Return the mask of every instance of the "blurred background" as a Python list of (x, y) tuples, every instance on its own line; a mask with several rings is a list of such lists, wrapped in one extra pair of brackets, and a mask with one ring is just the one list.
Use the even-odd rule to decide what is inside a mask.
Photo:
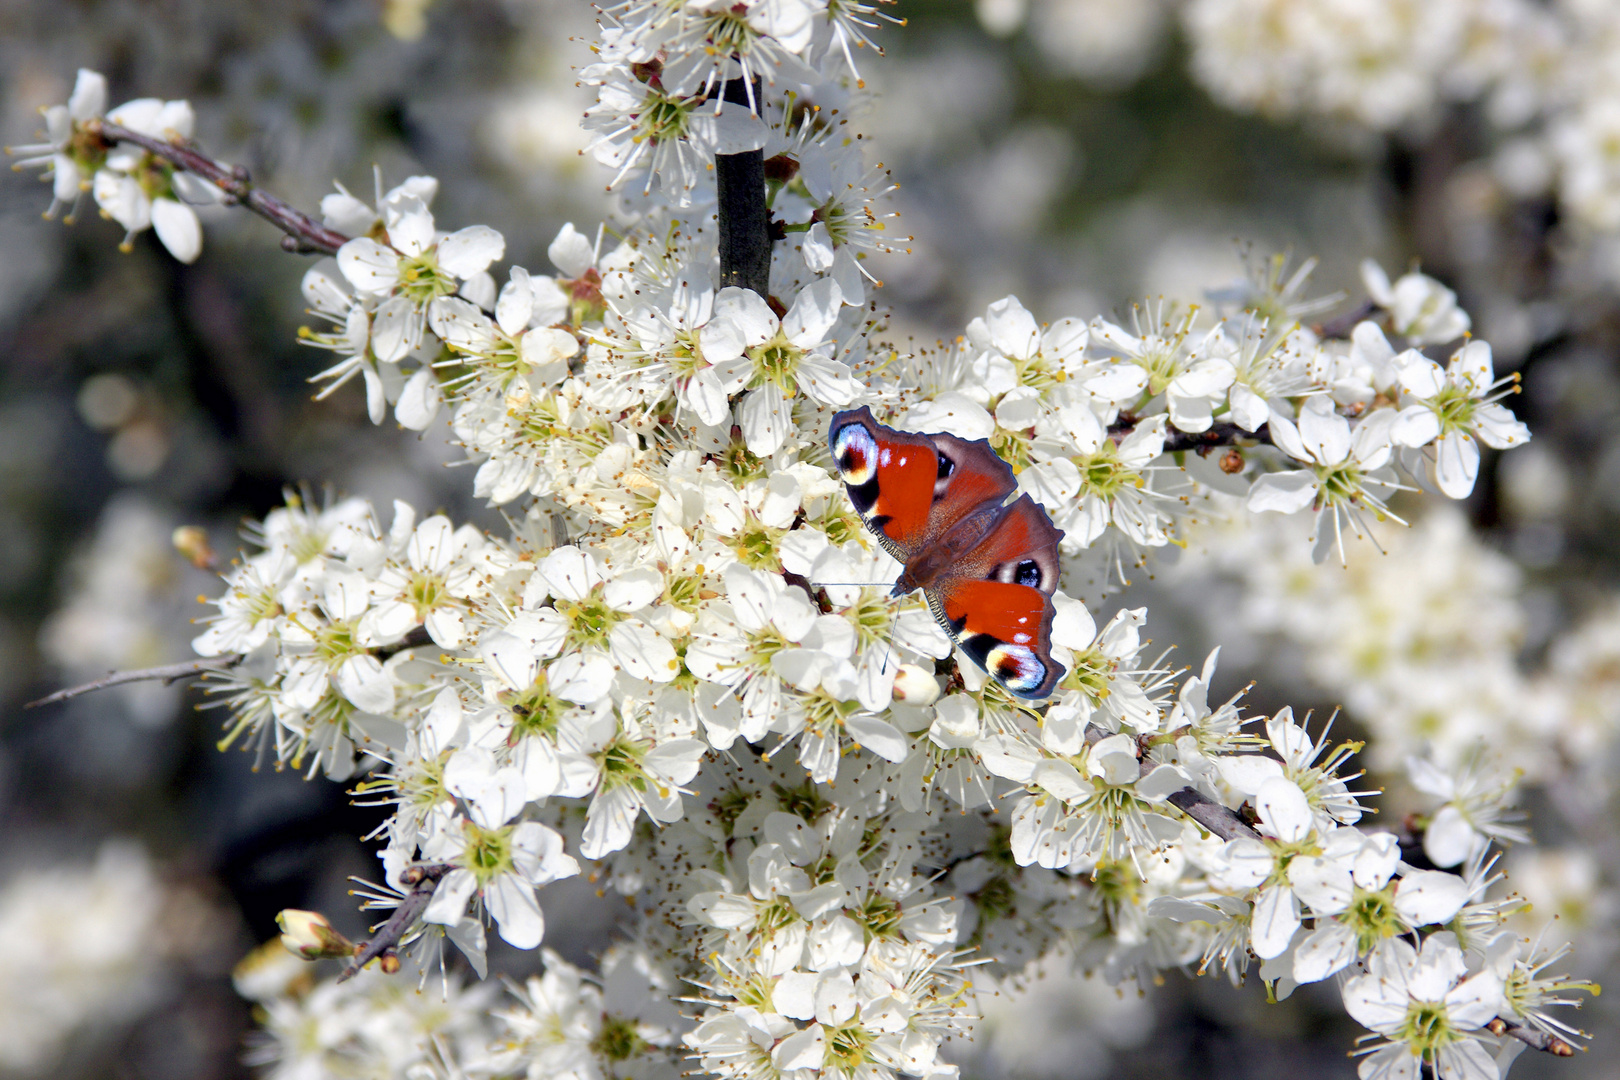
[[(1524, 775), (1536, 851), (1511, 864), (1513, 883), (1576, 949), (1578, 973), (1601, 980), (1615, 962), (1615, 737), (1620, 705), (1620, 425), (1620, 70), (1620, 19), (1606, 0), (1365, 0), (901, 0), (881, 38), (890, 54), (862, 65), (878, 100), (861, 122), (900, 187), (891, 197), (914, 254), (878, 266), (896, 340), (952, 338), (991, 301), (1013, 293), (1040, 319), (1128, 317), (1131, 301), (1161, 295), (1191, 300), (1265, 270), (1272, 253), (1321, 258), (1306, 294), (1342, 294), (1341, 312), (1366, 297), (1356, 266), (1368, 256), (1396, 275), (1417, 264), (1455, 289), (1503, 373), (1519, 371), (1525, 391), (1507, 402), (1535, 433), (1531, 447), (1486, 463), (1472, 499), (1355, 551), (1349, 567), (1310, 568), (1303, 521), (1190, 527), (1188, 548), (1103, 606), (1150, 604), (1152, 637), (1191, 665), (1221, 644), (1220, 697), (1256, 680), (1252, 710), (1346, 707), (1339, 731), (1372, 739), (1367, 760), (1397, 822), (1405, 754), (1484, 739)], [(38, 220), (50, 193), (33, 174), (0, 173), (0, 964), (0, 1076), (238, 1078), (254, 1020), (229, 983), (231, 969), (289, 906), (323, 909), (354, 936), (363, 928), (346, 876), (378, 876), (364, 836), (381, 818), (333, 783), (253, 768), (252, 755), (217, 751), (218, 722), (197, 691), (149, 682), (25, 712), (22, 703), (111, 671), (184, 660), (212, 578), (173, 553), (172, 529), (201, 524), (221, 554), (237, 550), (239, 524), (280, 504), (288, 486), (411, 503), (495, 528), (442, 424), (424, 435), (370, 426), (357, 382), (317, 405), (305, 381), (327, 357), (297, 345), (305, 258), (282, 253), (274, 228), (241, 212), (205, 211), (205, 251), (193, 266), (175, 263), (148, 232), (121, 255), (121, 229), (85, 207), (73, 228)], [(573, 84), (594, 24), (584, 0), (0, 0), (0, 140), (34, 142), (40, 106), (65, 101), (79, 66), (107, 74), (113, 103), (148, 95), (193, 102), (200, 145), (309, 211), (337, 180), (362, 197), (422, 171), (442, 180), (434, 211), (443, 228), (486, 222), (506, 235), (508, 260), (537, 268), (564, 221), (589, 232), (613, 207), (577, 122), (591, 95)], [(1143, 996), (1053, 970), (1018, 1008), (993, 1008), (963, 1067), (969, 1077), (1353, 1076), (1352, 1027), (1327, 986), (1267, 1006), (1262, 989), (1173, 976)], [(588, 887), (547, 889), (548, 944), (581, 963), (603, 947), (607, 919)], [(1599, 999), (1579, 1019), (1606, 1039), (1572, 1062), (1526, 1053), (1514, 1076), (1609, 1077), (1617, 1025)], [(498, 969), (531, 971), (537, 957), (505, 954)]]

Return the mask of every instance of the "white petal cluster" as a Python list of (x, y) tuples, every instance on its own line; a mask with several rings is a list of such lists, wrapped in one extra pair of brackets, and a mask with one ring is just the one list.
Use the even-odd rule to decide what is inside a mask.
[(1620, 118), (1614, 104), (1618, 81), (1612, 58), (1620, 36), (1620, 10), (1607, 3), (1538, 3), (1533, 0), (1371, 0), (1353, 5), (1337, 0), (1186, 0), (1181, 11), (1183, 25), (1192, 43), (1191, 70), (1216, 99), (1230, 108), (1281, 117), (1315, 114), (1380, 131), (1422, 128), (1455, 102), (1476, 102), (1497, 144), (1495, 168), (1503, 187), (1520, 195), (1555, 191), (1568, 214), (1601, 231), (1620, 227), (1620, 159), (1614, 146)]
[[(544, 888), (579, 874), (631, 901), (643, 918), (594, 981), (553, 955), (490, 1031), (491, 990), (446, 981), (443, 1011), (402, 1000), (377, 976), (311, 987), (242, 978), (266, 1011), (270, 1060), (286, 1075), (312, 1075), (373, 1054), (394, 1074), (602, 1077), (667, 1071), (678, 1053), (727, 1078), (955, 1077), (945, 1044), (970, 1029), (977, 1010), (963, 968), (981, 958), (1005, 974), (1060, 948), (1114, 986), (1198, 962), (1239, 980), (1254, 957), (1279, 989), (1345, 972), (1346, 988), (1408, 969), (1409, 939), (1438, 957), (1459, 924), (1503, 987), (1523, 962), (1500, 934), (1483, 844), (1510, 839), (1497, 790), (1455, 770), (1429, 776), (1438, 870), (1412, 865), (1394, 833), (1364, 827), (1349, 756), (1284, 711), (1255, 726), (1233, 700), (1209, 702), (1215, 655), (1194, 675), (1147, 654), (1145, 609), (1120, 609), (1101, 625), (1084, 603), (1057, 591), (1051, 648), (1067, 673), (1044, 705), (1017, 698), (953, 648), (919, 596), (894, 597), (895, 562), (862, 526), (830, 459), (825, 434), (833, 411), (866, 404), (895, 426), (987, 440), (1059, 525), (1066, 569), (1123, 568), (1181, 537), (1191, 512), (1225, 488), (1257, 511), (1317, 511), (1318, 557), (1384, 507), (1399, 467), (1457, 499), (1473, 488), (1481, 443), (1503, 450), (1529, 437), (1505, 409), (1483, 341), (1456, 348), (1444, 369), (1428, 353), (1468, 327), (1452, 296), (1428, 277), (1367, 278), (1383, 314), (1330, 341), (1296, 323), (1304, 272), (1271, 280), (1229, 313), (1158, 300), (1119, 322), (1073, 315), (1044, 325), (1013, 296), (990, 305), (952, 346), (906, 354), (886, 342), (869, 257), (892, 249), (877, 201), (892, 187), (846, 119), (862, 85), (853, 60), (880, 13), (849, 0), (626, 0), (608, 6), (586, 82), (599, 93), (585, 123), (623, 201), (613, 245), (566, 226), (547, 249), (555, 274), (504, 267), (505, 239), (487, 226), (439, 227), (433, 178), (414, 176), (364, 202), (341, 188), (322, 202), (327, 226), (353, 238), (304, 276), (304, 299), (327, 325), (302, 339), (334, 354), (321, 395), (359, 377), (372, 419), (419, 429), (445, 415), (467, 451), (474, 494), (506, 513), (501, 537), (396, 503), (388, 525), (360, 498), (316, 508), (298, 496), (254, 526), (194, 647), (224, 669), (210, 684), (234, 740), (283, 765), (345, 781), (388, 810), (373, 905), (417, 913), (399, 944), (426, 971), (451, 941), (483, 973), (487, 926), (522, 950), (547, 941)], [(759, 150), (775, 244), (764, 292), (720, 284), (714, 159)], [(1364, 1019), (1397, 1047), (1396, 992), (1380, 982)], [(1481, 1005), (1513, 1009), (1503, 990), (1447, 1013), (1459, 1041), (1477, 1037)], [(1448, 985), (1407, 974), (1403, 994), (1482, 989), (1436, 958)], [(60, 154), (96, 101), (69, 107)]]
[[(108, 841), (91, 863), (59, 864), (50, 868), (17, 867), (0, 891), (0, 941), (4, 946), (7, 978), (0, 999), (0, 1066), (10, 1075), (44, 1075), (74, 1040), (104, 1038), (170, 996), (171, 966), (180, 959), (162, 927), (171, 898), (145, 850), (131, 841)], [(195, 907), (187, 914), (194, 920), (200, 912)], [(203, 936), (200, 925), (186, 928)]]

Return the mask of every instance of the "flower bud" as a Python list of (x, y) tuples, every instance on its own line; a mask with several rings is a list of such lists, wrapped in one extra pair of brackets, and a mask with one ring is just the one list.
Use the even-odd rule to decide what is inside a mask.
[(210, 546), (206, 532), (201, 526), (187, 525), (176, 528), (172, 535), (173, 546), (179, 553), (199, 569), (211, 569), (217, 566), (217, 555)]
[(939, 683), (932, 673), (917, 665), (911, 664), (902, 664), (897, 670), (893, 687), (893, 696), (895, 700), (909, 705), (924, 706), (931, 704), (940, 697)]
[(353, 956), (356, 946), (332, 927), (324, 915), (317, 912), (286, 908), (277, 915), (277, 922), (282, 931), (281, 942), (288, 951), (307, 960)]

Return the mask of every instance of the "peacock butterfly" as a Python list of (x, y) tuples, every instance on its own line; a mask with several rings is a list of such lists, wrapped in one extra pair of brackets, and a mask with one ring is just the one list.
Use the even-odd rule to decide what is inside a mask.
[(1046, 698), (1067, 670), (1051, 657), (1052, 596), (1059, 579), (1058, 541), (1064, 534), (1027, 494), (1007, 504), (1005, 500), (1017, 488), (1011, 467), (983, 440), (969, 441), (947, 433), (907, 433), (877, 423), (867, 407), (835, 414), (828, 434), (834, 460), (852, 503), (884, 549), (904, 565), (891, 593), (897, 597), (920, 587), (935, 617), (964, 652), (1014, 694), (1029, 699)]

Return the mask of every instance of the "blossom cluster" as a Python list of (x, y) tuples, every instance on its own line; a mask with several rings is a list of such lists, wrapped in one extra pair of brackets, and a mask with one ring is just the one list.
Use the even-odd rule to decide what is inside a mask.
[(600, 959), (598, 976), (589, 975), (546, 949), (544, 973), (501, 991), (494, 982), (471, 982), (459, 974), (448, 974), (434, 986), (435, 993), (419, 993), (414, 980), (367, 970), (349, 982), (332, 977), (316, 980), (310, 967), (271, 942), (243, 959), (234, 973), (235, 988), (263, 1011), (263, 1027), (246, 1059), (274, 1077), (331, 1076), (448, 1076), (490, 1078), (557, 1076), (588, 1080), (630, 1075), (651, 1080), (672, 1080), (681, 1073), (675, 1049), (685, 1024), (668, 997), (673, 981), (641, 948), (617, 944)]
[(128, 251), (135, 235), (151, 227), (172, 256), (189, 264), (201, 253), (202, 228), (194, 207), (218, 203), (221, 192), (206, 180), (183, 170), (129, 142), (109, 144), (99, 133), (102, 120), (152, 138), (185, 140), (192, 136), (195, 119), (190, 103), (149, 98), (135, 99), (106, 111), (107, 85), (103, 74), (80, 68), (69, 102), (45, 109), (46, 142), (6, 148), (19, 156), (18, 167), (41, 167), (53, 182), (53, 199), (44, 216), (50, 218), (66, 207), (69, 223), (88, 191), (102, 214), (127, 230), (121, 247)]
[(1176, 571), (1180, 584), (1191, 589), (1214, 575), (1242, 580), (1244, 601), (1226, 614), (1256, 633), (1283, 637), (1300, 651), (1284, 664), (1330, 694), (1372, 738), (1369, 763), (1379, 770), (1399, 769), (1406, 757), (1428, 755), (1448, 767), (1462, 765), (1482, 743), (1533, 783), (1548, 783), (1572, 762), (1587, 759), (1610, 740), (1620, 721), (1612, 696), (1616, 652), (1615, 615), (1611, 605), (1548, 645), (1545, 664), (1527, 673), (1520, 664), (1531, 617), (1524, 604), (1522, 574), (1514, 564), (1473, 537), (1460, 513), (1433, 508), (1410, 530), (1379, 528), (1376, 543), (1353, 551), (1341, 574), (1310, 575), (1299, 528), (1255, 528), (1235, 506), (1227, 517), (1215, 516), (1189, 535), (1194, 557)]
[(177, 899), (156, 872), (149, 855), (131, 841), (107, 841), (92, 863), (39, 868), (25, 866), (12, 873), (0, 895), (0, 942), (4, 942), (8, 979), (0, 1000), (0, 1068), (13, 1075), (41, 1075), (75, 1038), (94, 1038), (127, 1023), (172, 995), (175, 962), (200, 945), (206, 932), (199, 918), (188, 928), (190, 941), (177, 941), (163, 928), (167, 910)]
[(1126, 3), (1119, 0), (977, 0), (980, 21), (994, 33), (1009, 33), (1028, 20), (1034, 42), (1054, 67), (1104, 85), (1132, 79), (1146, 68), (1176, 14), (1189, 47), (1191, 73), (1218, 102), (1234, 110), (1290, 118), (1304, 115), (1377, 132), (1424, 129), (1449, 108), (1475, 105), (1493, 134), (1489, 164), (1506, 190), (1517, 197), (1554, 193), (1571, 217), (1605, 232), (1620, 228), (1620, 162), (1614, 149), (1616, 76), (1612, 59), (1620, 33), (1620, 14), (1612, 4), (1577, 0), (1373, 0), (1352, 6), (1333, 0), (1185, 0)]
[[(1115, 985), (1193, 963), (1240, 980), (1254, 961), (1279, 991), (1341, 975), (1349, 1013), (1386, 1038), (1368, 1062), (1440, 1062), (1448, 1074), (1479, 1076), (1501, 1049), (1493, 1020), (1567, 1031), (1542, 1010), (1561, 999), (1505, 918), (1489, 853), (1474, 841), (1439, 846), (1421, 866), (1393, 832), (1365, 828), (1350, 755), (1283, 711), (1262, 721), (1209, 698), (1215, 655), (1193, 675), (1145, 653), (1145, 609), (1123, 609), (1099, 624), (1087, 604), (1059, 590), (1050, 638), (1066, 674), (1045, 704), (1021, 700), (959, 652), (920, 598), (892, 595), (897, 563), (865, 532), (835, 473), (825, 436), (833, 410), (865, 404), (898, 426), (987, 440), (1059, 526), (1068, 578), (1113, 578), (1178, 536), (1212, 490), (1238, 490), (1251, 511), (1316, 512), (1316, 555), (1338, 550), (1407, 478), (1458, 499), (1474, 488), (1481, 444), (1507, 449), (1529, 434), (1497, 400), (1512, 389), (1439, 281), (1365, 270), (1376, 313), (1339, 339), (1300, 324), (1305, 273), (1271, 275), (1214, 310), (1158, 300), (1123, 321), (1069, 316), (1043, 325), (1012, 296), (991, 305), (951, 346), (906, 353), (886, 341), (866, 256), (887, 249), (886, 176), (845, 121), (863, 88), (855, 59), (880, 15), (873, 4), (800, 0), (678, 4), (631, 0), (609, 6), (585, 81), (599, 90), (585, 123), (623, 201), (613, 244), (566, 226), (547, 251), (555, 273), (507, 267), (502, 234), (481, 224), (444, 232), (430, 210), (437, 182), (415, 176), (365, 202), (342, 189), (322, 202), (326, 226), (352, 238), (304, 275), (304, 297), (328, 325), (303, 339), (336, 354), (321, 394), (360, 376), (372, 418), (422, 430), (443, 412), (475, 465), (474, 492), (509, 515), (501, 538), (397, 502), (387, 523), (361, 498), (316, 507), (297, 495), (254, 526), (195, 650), (220, 662), (209, 688), (228, 713), (226, 742), (342, 782), (388, 808), (375, 906), (399, 906), (433, 867), (433, 894), (401, 942), (425, 972), (449, 940), (483, 972), (487, 925), (524, 950), (548, 939), (540, 890), (586, 870), (645, 914), (635, 943), (654, 1001), (610, 1023), (584, 1003), (579, 975), (555, 958), (500, 1037), (450, 1064), (428, 1060), (459, 1042), (360, 989), (265, 990), (282, 1061), (311, 1017), (376, 1008), (412, 1031), (397, 1069), (473, 1075), (478, 1055), (534, 1076), (677, 1049), (717, 1077), (954, 1076), (947, 1043), (975, 1018), (968, 964), (1009, 972), (1059, 947)], [(721, 285), (712, 156), (759, 153), (776, 242), (767, 291)], [(370, 1026), (334, 1026), (318, 1053), (383, 1055)], [(591, 1054), (556, 1045), (577, 1019)], [(689, 1028), (653, 1022), (688, 1003)], [(68, 108), (64, 147), (86, 122)]]

